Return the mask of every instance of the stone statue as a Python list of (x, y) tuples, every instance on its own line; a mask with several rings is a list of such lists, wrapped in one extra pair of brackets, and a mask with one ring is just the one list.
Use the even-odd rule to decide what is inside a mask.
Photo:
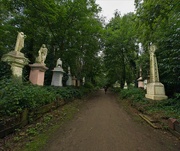
[(62, 67), (62, 62), (60, 58), (57, 60), (56, 67)]
[(16, 43), (15, 47), (15, 51), (19, 51), (19, 53), (24, 46), (24, 40), (26, 37), (26, 35), (22, 32), (18, 32), (17, 40)]
[(44, 62), (45, 62), (48, 50), (49, 49), (47, 49), (45, 44), (42, 44), (42, 45), (39, 51), (38, 52), (39, 55), (36, 59), (37, 64), (38, 63), (45, 64)]

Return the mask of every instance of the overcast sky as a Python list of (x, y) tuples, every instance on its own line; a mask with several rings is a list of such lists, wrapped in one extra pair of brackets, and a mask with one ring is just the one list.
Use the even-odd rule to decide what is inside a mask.
[(102, 12), (101, 14), (106, 17), (106, 21), (110, 20), (110, 17), (111, 19), (114, 15), (115, 10), (118, 9), (121, 13), (121, 15), (123, 15), (129, 12), (134, 12), (134, 0), (96, 0), (96, 3), (100, 5), (99, 6), (102, 8)]

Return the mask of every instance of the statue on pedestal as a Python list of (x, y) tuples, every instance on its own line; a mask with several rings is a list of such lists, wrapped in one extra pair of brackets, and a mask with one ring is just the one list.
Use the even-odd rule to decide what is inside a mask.
[(44, 62), (45, 62), (47, 55), (48, 49), (47, 49), (45, 44), (42, 44), (42, 45), (39, 51), (38, 52), (39, 55), (36, 59), (37, 64), (38, 63), (45, 64)]

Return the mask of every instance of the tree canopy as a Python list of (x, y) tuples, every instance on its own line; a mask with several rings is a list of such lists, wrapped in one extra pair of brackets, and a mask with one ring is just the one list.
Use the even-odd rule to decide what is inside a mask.
[[(180, 67), (179, 63), (180, 49), (179, 38), (180, 40), (180, 23), (179, 0), (135, 0), (136, 12), (121, 16), (120, 12), (116, 11), (113, 17), (108, 24), (104, 23), (98, 14), (101, 10), (94, 0), (43, 0), (39, 1), (33, 0), (0, 0), (1, 7), (0, 14), (0, 58), (4, 54), (14, 49), (17, 31), (22, 31), (28, 36), (25, 40), (25, 46), (22, 52), (30, 59), (30, 63), (34, 63), (38, 50), (43, 43), (47, 45), (48, 53), (46, 63), (50, 69), (54, 68), (57, 59), (61, 58), (63, 62), (63, 67), (66, 72), (69, 65), (71, 68), (71, 73), (79, 79), (86, 77), (86, 80), (95, 84), (99, 83), (103, 84), (107, 83), (112, 84), (118, 81), (123, 89), (125, 81), (129, 84), (137, 80), (139, 76), (139, 68), (142, 67), (143, 78), (147, 78), (149, 71), (149, 54), (148, 50), (151, 43), (156, 44), (158, 49), (156, 53), (158, 61), (160, 80), (165, 85), (167, 93), (171, 95), (176, 92), (180, 92)], [(5, 63), (0, 62), (1, 68), (0, 74), (4, 76), (6, 73)], [(49, 70), (47, 73), (46, 85), (50, 83), (52, 72)], [(25, 74), (27, 75), (29, 70), (27, 66)]]

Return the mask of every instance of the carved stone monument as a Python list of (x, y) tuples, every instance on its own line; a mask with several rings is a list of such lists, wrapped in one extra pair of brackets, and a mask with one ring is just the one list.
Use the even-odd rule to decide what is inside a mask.
[(142, 69), (140, 67), (140, 77), (137, 79), (138, 83), (138, 88), (140, 88), (144, 89), (144, 82), (142, 76)]
[(29, 79), (33, 84), (35, 84), (43, 86), (44, 85), (44, 81), (45, 71), (49, 68), (47, 68), (45, 63), (43, 62), (45, 62), (48, 50), (49, 49), (47, 49), (45, 44), (43, 44), (38, 52), (38, 57), (36, 58), (36, 62), (33, 64), (28, 65), (32, 68), (31, 69)]
[(66, 83), (67, 86), (71, 86), (72, 84), (72, 75), (71, 77), (70, 67), (68, 67), (68, 79)]
[(51, 71), (53, 71), (53, 75), (51, 83), (51, 85), (56, 86), (62, 86), (62, 79), (64, 71), (63, 70), (62, 66), (62, 62), (60, 58), (57, 60), (56, 67)]
[(13, 77), (18, 78), (19, 81), (22, 81), (22, 73), (23, 67), (29, 63), (29, 60), (25, 57), (23, 53), (20, 52), (21, 50), (24, 46), (24, 41), (26, 37), (26, 35), (22, 32), (18, 32), (18, 34), (15, 47), (14, 51), (12, 51), (2, 56), (2, 61), (7, 62), (11, 67)]
[(155, 53), (156, 49), (156, 46), (155, 45), (151, 45), (150, 48), (150, 52), (149, 50), (150, 54), (150, 81), (147, 85), (147, 95), (146, 93), (145, 97), (153, 100), (160, 100), (167, 99), (167, 95), (166, 97), (165, 92), (164, 86), (161, 82), (160, 84), (159, 77), (157, 61)]

